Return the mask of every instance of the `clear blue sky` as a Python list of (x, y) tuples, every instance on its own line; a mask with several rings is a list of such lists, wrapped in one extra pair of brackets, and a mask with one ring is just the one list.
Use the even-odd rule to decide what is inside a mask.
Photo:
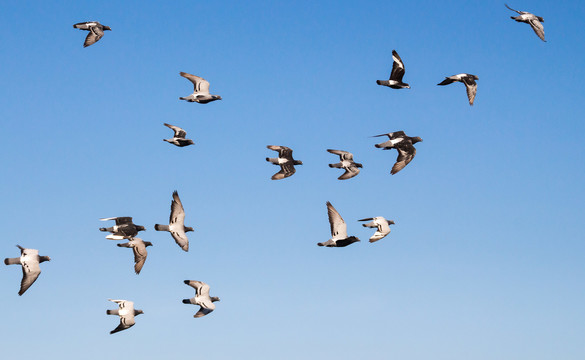
[[(21, 298), (17, 294), (22, 272), (15, 266), (0, 268), (2, 323), (0, 330), (3, 357), (26, 359), (206, 358), (211, 359), (376, 359), (442, 360), (545, 359), (581, 360), (585, 357), (584, 188), (583, 108), (585, 47), (583, 40), (583, 2), (512, 1), (509, 6), (543, 16), (547, 43), (540, 41), (527, 24), (514, 23), (503, 1), (317, 1), (249, 1), (4, 1), (1, 7), (1, 152), (2, 224), (1, 258), (18, 256), (17, 243), (51, 257), (37, 282)], [(129, 216), (149, 229), (140, 236), (154, 244), (140, 276), (133, 274), (132, 252), (103, 237), (99, 217)], [(414, 161), (394, 177), (388, 174), (397, 154), (378, 150), (369, 136), (397, 130), (423, 138)], [(179, 191), (191, 227), (189, 254), (180, 250), (168, 233), (154, 232), (153, 225), (167, 220), (172, 191)], [(318, 248), (316, 243), (330, 238), (325, 202), (330, 200), (362, 242), (340, 249)], [(182, 280), (204, 280), (221, 300), (211, 315), (195, 320), (196, 307), (180, 303), (195, 293)], [(303, 163), (292, 178), (270, 181), (277, 168), (263, 159), (274, 154), (267, 144), (287, 145)], [(107, 298), (130, 299), (144, 312), (132, 329), (109, 336), (119, 319), (104, 314), (113, 305)], [(203, 76), (223, 101), (202, 105), (177, 100), (193, 91), (190, 83), (178, 75), (182, 71)], [(326, 148), (350, 150), (364, 167), (358, 178), (336, 181), (341, 172), (326, 165), (337, 160)], [(391, 49), (397, 49), (406, 66), (405, 79), (413, 88), (399, 91), (375, 85), (391, 72)], [(373, 245), (366, 242), (372, 231), (361, 227), (356, 219), (381, 215), (396, 221), (389, 236)], [(436, 86), (444, 77), (465, 71), (479, 76), (475, 106), (468, 106), (463, 85)], [(72, 28), (72, 23), (97, 20), (113, 28), (94, 46), (82, 48), (86, 33)], [(172, 134), (163, 121), (183, 127), (196, 145), (180, 149), (162, 141)]]

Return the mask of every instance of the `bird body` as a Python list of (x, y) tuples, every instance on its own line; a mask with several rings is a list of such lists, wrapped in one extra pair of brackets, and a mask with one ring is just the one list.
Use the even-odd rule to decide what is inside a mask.
[(393, 65), (389, 80), (377, 80), (377, 85), (387, 86), (394, 89), (399, 89), (410, 88), (409, 84), (403, 82), (402, 80), (405, 73), (405, 68), (403, 63), (400, 57), (394, 49), (392, 52), (393, 61)]
[(172, 139), (163, 139), (163, 141), (165, 141), (180, 147), (188, 146), (194, 144), (193, 140), (189, 139), (186, 139), (186, 131), (179, 127), (165, 123), (163, 124), (168, 127), (174, 131), (174, 135)]
[(363, 165), (359, 163), (354, 162), (353, 158), (353, 154), (349, 152), (341, 150), (327, 149), (327, 151), (333, 154), (339, 155), (340, 159), (340, 162), (335, 164), (329, 164), (329, 167), (334, 168), (341, 168), (345, 170), (345, 171), (342, 175), (338, 177), (338, 180), (344, 180), (349, 179), (358, 175)]
[(99, 230), (103, 232), (109, 232), (112, 234), (107, 236), (106, 235), (106, 239), (114, 240), (118, 240), (129, 239), (133, 237), (137, 236), (138, 232), (146, 230), (144, 226), (136, 225), (132, 222), (132, 217), (113, 217), (109, 218), (103, 218), (99, 221), (104, 221), (115, 220), (115, 225), (111, 227), (107, 228), (100, 228)]
[(286, 178), (292, 176), (296, 171), (294, 165), (303, 165), (302, 161), (295, 160), (292, 156), (293, 150), (285, 146), (269, 145), (268, 144), (267, 148), (278, 152), (278, 158), (266, 158), (266, 162), (267, 161), (275, 165), (279, 165), (282, 169), (271, 177), (272, 180), (278, 180)]
[(209, 91), (210, 85), (208, 81), (198, 76), (197, 76), (183, 72), (180, 72), (180, 75), (184, 77), (193, 83), (194, 87), (194, 91), (192, 94), (185, 97), (180, 97), (179, 100), (185, 100), (188, 102), (195, 102), (199, 103), (204, 104), (217, 100), (222, 100), (221, 96), (215, 95), (211, 95)]
[(114, 330), (110, 331), (110, 334), (125, 330), (135, 325), (135, 315), (143, 314), (143, 310), (134, 310), (134, 302), (126, 300), (117, 300), (107, 299), (110, 301), (114, 302), (118, 304), (118, 309), (111, 310), (107, 310), (106, 313), (108, 315), (118, 315), (120, 318), (120, 323)]
[(377, 241), (383, 238), (388, 235), (391, 231), (389, 225), (395, 224), (393, 220), (387, 220), (383, 217), (379, 216), (381, 217), (368, 218), (357, 220), (360, 221), (371, 221), (370, 223), (362, 224), (362, 226), (372, 228), (376, 228), (377, 230), (371, 238), (370, 236), (369, 242), (372, 243)]
[(193, 231), (195, 230), (191, 227), (186, 227), (184, 224), (185, 214), (183, 206), (177, 191), (173, 191), (173, 200), (171, 204), (171, 212), (170, 214), (169, 225), (165, 225), (155, 224), (155, 230), (160, 231), (169, 231), (176, 243), (186, 252), (189, 250), (189, 241), (186, 232)]
[(316, 244), (319, 246), (334, 247), (344, 247), (350, 245), (355, 242), (360, 242), (359, 238), (352, 236), (347, 236), (347, 225), (341, 216), (329, 201), (327, 201), (328, 218), (330, 225), (331, 234), (332, 238), (325, 242)]
[(72, 25), (74, 26), (72, 27), (82, 30), (90, 31), (86, 38), (84, 42), (84, 47), (87, 47), (95, 43), (101, 39), (104, 35), (104, 31), (112, 29), (108, 26), (103, 25), (96, 21), (92, 21), (88, 22), (83, 22)]
[(373, 137), (388, 136), (389, 140), (379, 144), (375, 144), (375, 148), (382, 148), (383, 150), (396, 149), (398, 152), (398, 156), (396, 162), (391, 171), (392, 176), (401, 170), (412, 161), (416, 153), (416, 148), (412, 145), (423, 140), (419, 137), (409, 137), (402, 131), (398, 131), (390, 133), (377, 135)]
[(477, 91), (477, 83), (474, 81), (480, 79), (475, 75), (464, 73), (453, 75), (454, 76), (447, 77), (440, 83), (436, 85), (442, 86), (450, 84), (454, 82), (460, 82), (465, 85), (468, 98), (470, 106), (473, 106), (474, 101)]
[(37, 279), (41, 272), (40, 266), (39, 264), (45, 261), (51, 261), (50, 257), (46, 256), (39, 256), (38, 250), (34, 249), (28, 249), (17, 245), (21, 252), (21, 256), (18, 258), (6, 258), (3, 262), (7, 265), (16, 265), (18, 264), (22, 266), (23, 277), (21, 281), (21, 285), (18, 294), (20, 296), (24, 294)]
[(125, 243), (120, 243), (116, 246), (120, 247), (132, 248), (134, 254), (134, 258), (135, 266), (134, 265), (135, 273), (138, 275), (143, 267), (147, 257), (147, 251), (145, 247), (152, 246), (152, 243), (147, 241), (146, 242), (139, 238), (131, 238), (129, 242)]
[(521, 22), (529, 24), (535, 33), (542, 41), (546, 42), (545, 37), (544, 28), (542, 24), (545, 20), (541, 17), (528, 12), (515, 10), (510, 7), (506, 4), (505, 5), (507, 8), (519, 14), (521, 16), (511, 16), (511, 18), (518, 22)]
[(194, 316), (195, 318), (199, 318), (204, 316), (212, 312), (216, 308), (214, 302), (220, 301), (220, 297), (210, 297), (209, 292), (210, 288), (208, 284), (200, 281), (190, 280), (185, 280), (184, 283), (192, 287), (196, 290), (196, 295), (189, 299), (184, 299), (181, 301), (185, 304), (199, 305), (200, 309)]

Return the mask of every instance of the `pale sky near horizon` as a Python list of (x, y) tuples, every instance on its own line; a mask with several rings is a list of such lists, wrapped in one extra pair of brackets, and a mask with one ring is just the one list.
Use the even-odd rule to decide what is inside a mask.
[[(582, 38), (585, 9), (580, 1), (508, 1), (508, 6), (544, 17), (546, 44), (526, 24), (516, 23), (502, 1), (321, 1), (317, 2), (231, 1), (85, 1), (8, 1), (0, 5), (2, 102), (2, 235), (0, 258), (20, 256), (16, 243), (51, 257), (36, 283), (21, 297), (17, 296), (22, 271), (15, 265), (0, 267), (4, 317), (0, 332), (3, 357), (25, 359), (152, 359), (175, 358), (239, 359), (379, 359), (439, 360), (548, 359), (581, 360), (585, 357), (585, 284), (583, 223), (585, 168), (583, 105), (585, 47)], [(134, 275), (132, 251), (104, 238), (99, 217), (129, 216), (148, 229), (139, 236), (154, 243), (140, 276)], [(397, 153), (373, 148), (382, 139), (369, 136), (399, 130), (422, 138), (413, 161), (397, 175), (389, 175)], [(182, 252), (168, 233), (154, 231), (153, 224), (168, 221), (172, 191), (179, 191), (189, 225), (190, 252)], [(320, 248), (315, 244), (330, 238), (325, 201), (330, 201), (348, 224), (348, 233), (363, 240), (345, 248)], [(264, 160), (275, 155), (266, 145), (288, 145), (303, 164), (292, 177), (277, 182), (269, 179), (278, 169)], [(197, 307), (180, 303), (195, 294), (184, 279), (203, 280), (221, 300), (212, 314), (194, 320)], [(178, 74), (182, 71), (204, 77), (223, 100), (204, 105), (178, 100), (192, 92), (192, 85)], [(110, 335), (119, 319), (105, 313), (116, 306), (108, 298), (132, 300), (144, 313), (129, 330)], [(348, 149), (364, 167), (358, 177), (345, 181), (336, 180), (342, 171), (326, 166), (339, 160), (325, 149)], [(404, 79), (412, 89), (395, 90), (375, 85), (389, 76), (394, 48), (407, 66)], [(468, 106), (464, 85), (436, 86), (445, 76), (466, 72), (479, 76), (475, 106)], [(390, 235), (374, 244), (367, 243), (374, 230), (363, 228), (357, 220), (380, 215), (395, 221)], [(74, 23), (95, 20), (112, 27), (98, 43), (83, 49), (86, 32), (71, 28)], [(161, 140), (172, 136), (164, 121), (184, 128), (196, 145), (179, 149)]]

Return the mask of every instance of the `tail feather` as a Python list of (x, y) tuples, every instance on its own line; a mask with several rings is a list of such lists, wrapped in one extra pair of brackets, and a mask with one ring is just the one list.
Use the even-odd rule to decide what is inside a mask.
[(167, 225), (154, 224), (156, 225), (154, 227), (156, 231), (169, 231), (169, 226)]
[(389, 84), (390, 84), (388, 80), (377, 80), (376, 82), (378, 85), (389, 86)]

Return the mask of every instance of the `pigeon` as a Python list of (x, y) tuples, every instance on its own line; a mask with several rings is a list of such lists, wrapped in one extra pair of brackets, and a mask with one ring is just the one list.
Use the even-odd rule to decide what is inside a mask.
[(125, 330), (135, 325), (135, 316), (145, 313), (141, 310), (134, 310), (134, 304), (132, 301), (124, 300), (117, 300), (107, 299), (110, 301), (117, 303), (120, 308), (112, 310), (107, 310), (106, 313), (108, 315), (118, 315), (120, 318), (120, 323), (114, 330), (110, 331), (110, 334)]
[(303, 165), (302, 161), (294, 160), (292, 156), (293, 150), (285, 146), (269, 145), (268, 144), (267, 148), (278, 152), (278, 158), (266, 158), (266, 162), (267, 161), (275, 165), (279, 165), (282, 169), (271, 177), (272, 180), (278, 180), (286, 178), (292, 176), (296, 171), (294, 165)]
[(327, 149), (328, 152), (334, 154), (339, 155), (340, 159), (340, 162), (335, 164), (329, 164), (329, 167), (334, 168), (342, 168), (346, 171), (342, 175), (338, 177), (338, 180), (344, 180), (349, 179), (358, 175), (360, 171), (359, 168), (364, 167), (359, 163), (355, 163), (353, 160), (353, 154), (347, 151), (339, 150)]
[(362, 224), (362, 226), (372, 228), (377, 228), (377, 230), (371, 238), (370, 236), (369, 242), (372, 243), (377, 241), (383, 238), (391, 232), (389, 225), (395, 224), (394, 220), (387, 220), (383, 217), (376, 217), (372, 218), (364, 218), (357, 221), (371, 221), (370, 223)]
[(103, 218), (99, 220), (102, 221), (115, 220), (116, 224), (112, 227), (106, 228), (101, 228), (98, 230), (105, 232), (109, 232), (113, 234), (106, 236), (106, 239), (115, 240), (129, 239), (133, 237), (137, 236), (138, 232), (146, 230), (144, 226), (136, 225), (132, 222), (132, 217), (113, 217), (109, 218)]
[(359, 238), (352, 236), (347, 237), (347, 226), (343, 219), (333, 206), (328, 200), (326, 204), (327, 205), (329, 224), (330, 222), (331, 232), (332, 238), (325, 242), (316, 244), (319, 246), (334, 247), (344, 247), (350, 245), (355, 242), (360, 242)]
[(92, 21), (88, 22), (85, 22), (74, 24), (73, 27), (82, 30), (90, 31), (86, 38), (84, 43), (84, 47), (87, 47), (95, 43), (101, 39), (104, 35), (104, 31), (107, 30), (111, 31), (111, 27), (100, 24), (98, 21)]
[(186, 232), (193, 231), (195, 230), (191, 227), (184, 226), (185, 213), (180, 199), (177, 191), (175, 190), (173, 193), (173, 200), (171, 204), (171, 211), (170, 216), (169, 225), (165, 225), (155, 224), (154, 228), (158, 231), (166, 231), (170, 232), (175, 241), (183, 250), (187, 252), (189, 248), (189, 244)]
[(135, 271), (138, 276), (146, 260), (147, 256), (147, 251), (145, 247), (152, 246), (152, 243), (147, 241), (146, 242), (139, 238), (134, 237), (130, 239), (130, 241), (126, 243), (120, 243), (116, 245), (119, 247), (133, 248), (135, 266), (134, 267)]
[(454, 82), (461, 82), (465, 85), (470, 105), (473, 106), (473, 105), (477, 90), (477, 84), (474, 80), (478, 80), (478, 76), (469, 74), (463, 73), (461, 74), (454, 75), (446, 78), (441, 83), (437, 84), (442, 86), (450, 84)]
[(185, 100), (189, 102), (195, 102), (199, 103), (204, 104), (217, 100), (222, 100), (221, 96), (215, 95), (210, 95), (209, 90), (210, 85), (209, 82), (202, 78), (194, 75), (183, 72), (180, 72), (180, 75), (184, 77), (193, 83), (194, 87), (194, 92), (190, 95), (186, 97), (180, 97), (179, 100)]
[(184, 299), (181, 301), (185, 304), (199, 305), (200, 307), (199, 311), (194, 315), (195, 318), (199, 318), (204, 316), (212, 312), (215, 308), (214, 302), (220, 301), (220, 297), (210, 297), (209, 292), (210, 288), (208, 284), (200, 281), (190, 280), (184, 280), (184, 283), (192, 287), (196, 290), (196, 295), (192, 298), (188, 299)]
[(391, 171), (392, 176), (401, 170), (409, 163), (410, 163), (416, 154), (416, 150), (413, 145), (414, 144), (423, 140), (419, 137), (409, 137), (402, 131), (398, 131), (390, 133), (377, 135), (372, 137), (388, 136), (389, 140), (385, 142), (375, 145), (376, 148), (381, 148), (384, 150), (396, 149), (398, 152), (397, 160)]
[(184, 138), (186, 137), (186, 132), (181, 128), (180, 127), (164, 123), (164, 125), (168, 127), (174, 131), (174, 135), (172, 139), (163, 139), (163, 141), (165, 141), (175, 145), (179, 147), (183, 147), (188, 146), (194, 144), (193, 140)]
[(20, 296), (24, 294), (27, 290), (38, 278), (41, 272), (39, 264), (43, 262), (52, 260), (47, 256), (39, 256), (38, 250), (24, 248), (19, 245), (15, 245), (21, 250), (21, 256), (18, 258), (5, 258), (4, 263), (7, 265), (15, 265), (17, 264), (22, 266), (23, 276), (18, 294)]
[(387, 86), (391, 88), (396, 89), (410, 88), (409, 84), (401, 82), (405, 73), (405, 68), (403, 63), (400, 57), (394, 49), (392, 52), (393, 61), (393, 65), (389, 80), (378, 80), (376, 81), (378, 85)]
[(510, 8), (506, 3), (505, 5), (507, 8), (521, 15), (516, 17), (512, 16), (511, 15), (511, 19), (513, 19), (517, 22), (523, 22), (529, 24), (538, 37), (543, 41), (546, 42), (545, 38), (544, 29), (542, 23), (544, 20), (543, 18), (528, 12), (520, 11)]

